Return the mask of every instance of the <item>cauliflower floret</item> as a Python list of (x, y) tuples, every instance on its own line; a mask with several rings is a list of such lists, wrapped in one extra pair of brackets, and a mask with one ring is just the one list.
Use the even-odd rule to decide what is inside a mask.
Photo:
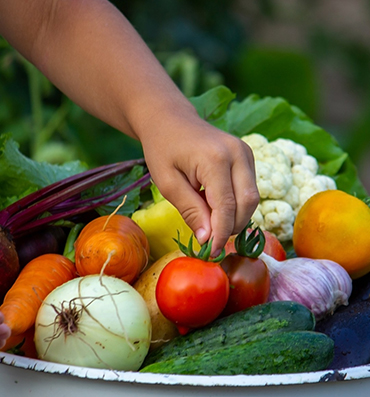
[[(334, 190), (337, 188), (334, 180), (330, 177), (323, 175), (318, 175), (314, 173), (309, 169), (302, 165), (297, 165), (292, 167), (293, 181), (293, 186), (297, 186), (299, 188), (298, 197), (299, 197), (298, 202), (293, 201), (292, 197), (287, 194), (287, 200), (291, 205), (296, 215), (299, 210), (308, 199), (313, 195), (321, 191), (330, 190)], [(296, 199), (296, 196), (293, 198)]]
[(287, 202), (293, 209), (294, 210), (300, 206), (300, 190), (297, 185), (293, 185), (289, 190), (287, 193), (283, 198), (283, 200)]
[[(252, 217), (253, 222), (264, 230), (274, 233), (280, 241), (288, 241), (292, 239), (293, 233), (293, 225), (295, 217), (293, 209), (287, 202), (280, 200), (263, 200), (258, 206)], [(261, 221), (261, 217), (263, 217), (263, 224)]]
[(322, 191), (329, 190), (334, 190), (337, 188), (334, 180), (328, 176), (322, 175), (315, 175), (312, 179), (308, 180), (304, 186), (300, 189), (299, 194), (299, 199), (300, 203), (296, 211), (298, 211), (309, 198), (315, 194)]
[(300, 164), (308, 169), (314, 174), (316, 175), (318, 171), (319, 167), (317, 160), (312, 156), (310, 155), (306, 155), (304, 156), (303, 156)]
[(247, 135), (242, 138), (252, 149), (255, 159), (257, 186), (262, 199), (279, 199), (285, 196), (293, 184), (293, 179), (290, 162), (281, 149), (269, 143), (265, 137), (260, 134), (255, 133), (253, 134)]
[(256, 175), (256, 181), (260, 196), (263, 199), (269, 198), (272, 199), (279, 199), (285, 196), (291, 187), (293, 183), (293, 181), (291, 173), (285, 174), (281, 172), (277, 169), (271, 164), (267, 162), (257, 160), (255, 161)]
[(312, 156), (308, 154), (306, 148), (302, 145), (294, 142), (288, 139), (279, 138), (271, 143), (279, 147), (289, 159), (291, 162), (291, 166), (293, 167), (296, 165), (301, 165), (307, 168), (315, 175), (318, 171), (318, 163), (316, 159)]
[(268, 144), (268, 140), (262, 135), (257, 133), (251, 133), (253, 134), (246, 135), (241, 138), (242, 140), (250, 146), (253, 152), (258, 150), (265, 145)]
[(291, 174), (291, 166), (290, 161), (281, 149), (274, 145), (269, 143), (261, 147), (258, 151), (254, 152), (255, 159), (268, 163), (274, 166), (278, 170), (283, 173), (288, 175)]
[(293, 184), (299, 188), (300, 189), (306, 185), (308, 181), (312, 179), (315, 175), (311, 170), (302, 165), (295, 165), (294, 167), (293, 165), (291, 172), (292, 172), (293, 180)]
[(294, 141), (287, 139), (282, 138), (278, 138), (277, 140), (271, 142), (271, 143), (280, 148), (289, 159), (291, 163), (291, 165), (301, 164), (302, 160), (303, 157), (307, 155), (307, 151), (305, 147), (302, 145), (294, 142)]

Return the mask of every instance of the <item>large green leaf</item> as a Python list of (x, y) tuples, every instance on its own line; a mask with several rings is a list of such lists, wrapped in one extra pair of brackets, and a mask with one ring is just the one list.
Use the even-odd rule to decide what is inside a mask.
[(69, 162), (62, 165), (55, 165), (44, 162), (37, 162), (27, 157), (21, 153), (17, 142), (13, 140), (10, 134), (0, 134), (0, 141), (0, 209), (15, 201), (26, 194), (39, 189), (59, 180), (83, 171), (87, 169), (86, 165), (78, 161)]
[(203, 94), (197, 97), (190, 98), (190, 100), (195, 107), (199, 115), (213, 125), (223, 130), (227, 128), (226, 114), (228, 107), (230, 103), (236, 96), (227, 87), (223, 86), (219, 86), (209, 90)]
[(269, 137), (269, 139), (274, 139), (280, 136), (289, 126), (292, 120), (295, 116), (289, 104), (283, 98), (274, 98), (268, 97), (261, 99), (256, 95), (252, 95), (240, 102), (233, 102), (230, 107), (227, 117), (228, 125), (228, 131), (232, 134), (240, 137), (252, 132), (257, 132)]

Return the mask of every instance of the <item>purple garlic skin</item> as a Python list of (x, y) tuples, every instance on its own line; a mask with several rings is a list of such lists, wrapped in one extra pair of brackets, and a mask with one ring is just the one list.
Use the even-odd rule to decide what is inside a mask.
[(332, 315), (339, 306), (344, 305), (348, 305), (348, 301), (352, 291), (352, 280), (346, 270), (337, 263), (330, 260), (315, 260), (307, 258), (293, 258), (280, 262), (265, 254), (261, 254), (260, 258), (264, 261), (269, 269), (271, 278), (270, 287), (269, 301), (291, 300), (302, 304), (312, 311), (315, 316), (316, 320), (320, 320), (329, 315)]

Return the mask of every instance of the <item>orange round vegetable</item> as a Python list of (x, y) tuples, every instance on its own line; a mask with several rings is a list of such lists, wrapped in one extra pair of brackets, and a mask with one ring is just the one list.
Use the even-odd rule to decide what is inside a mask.
[(73, 262), (61, 255), (57, 254), (44, 254), (30, 261), (22, 270), (14, 283), (5, 296), (3, 304), (0, 306), (0, 310), (4, 315), (4, 321), (10, 328), (13, 336), (21, 334), (27, 331), (34, 324), (38, 310), (48, 294), (57, 287), (70, 280), (76, 277), (76, 270)]
[(127, 216), (117, 214), (98, 217), (86, 225), (82, 230), (75, 243), (75, 262), (77, 271), (80, 276), (84, 276), (92, 274), (99, 274), (104, 266), (103, 273), (107, 275), (117, 277), (131, 284), (137, 279), (139, 275), (148, 263), (149, 255), (149, 244), (146, 235), (138, 225)]
[(339, 190), (328, 190), (316, 194), (306, 201), (298, 213), (294, 224), (293, 243), (295, 251), (298, 256), (316, 259), (328, 259), (338, 263), (346, 269), (353, 280), (367, 274), (370, 270), (370, 234), (368, 230), (370, 223), (370, 208), (361, 200), (349, 194)]

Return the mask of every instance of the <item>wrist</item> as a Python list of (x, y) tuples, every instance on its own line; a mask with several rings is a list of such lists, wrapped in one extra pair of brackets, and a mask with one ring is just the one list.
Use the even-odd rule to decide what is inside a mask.
[(149, 142), (160, 134), (164, 134), (170, 131), (172, 135), (179, 131), (179, 127), (184, 125), (184, 123), (197, 123), (202, 122), (195, 108), (185, 96), (173, 98), (169, 97), (162, 101), (152, 104), (154, 105), (145, 107), (145, 112), (138, 113), (130, 122), (130, 124), (137, 138), (142, 144), (145, 142)]

